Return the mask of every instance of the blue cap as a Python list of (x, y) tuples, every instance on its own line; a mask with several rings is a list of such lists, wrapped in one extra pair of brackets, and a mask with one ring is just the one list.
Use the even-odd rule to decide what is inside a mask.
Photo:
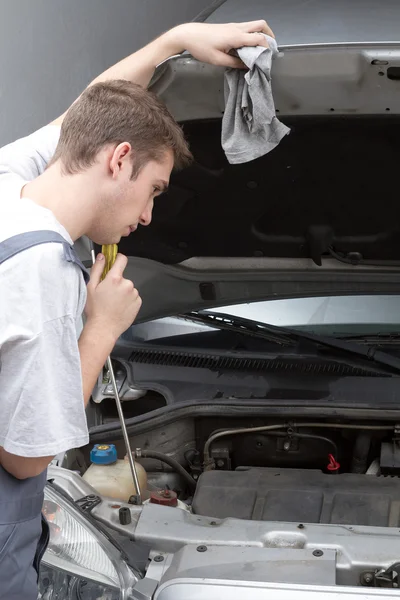
[(115, 463), (117, 460), (117, 452), (114, 444), (96, 444), (93, 448), (90, 453), (90, 459), (93, 464), (104, 465)]

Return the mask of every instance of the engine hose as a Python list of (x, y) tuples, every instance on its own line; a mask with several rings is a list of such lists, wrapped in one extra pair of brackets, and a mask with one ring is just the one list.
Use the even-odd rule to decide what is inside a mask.
[(356, 473), (362, 474), (366, 473), (368, 465), (368, 458), (370, 450), (371, 442), (371, 435), (367, 432), (360, 432), (358, 435), (354, 445), (351, 472)]
[(145, 458), (158, 460), (168, 465), (175, 471), (184, 478), (185, 481), (192, 491), (194, 491), (196, 487), (196, 482), (180, 463), (173, 458), (163, 453), (155, 451), (149, 450), (143, 450), (139, 449), (141, 450), (136, 450), (136, 458)]
[(231, 429), (217, 432), (209, 437), (204, 446), (204, 463), (205, 469), (212, 468), (213, 461), (210, 457), (210, 447), (218, 438), (246, 433), (251, 433), (286, 429), (288, 431), (294, 428), (321, 428), (350, 429), (355, 430), (378, 431), (393, 430), (395, 426), (377, 425), (366, 425), (330, 423), (289, 423), (277, 425), (279, 424), (247, 428)]
[(326, 443), (330, 445), (333, 450), (333, 454), (336, 459), (338, 458), (338, 449), (336, 443), (328, 437), (311, 434), (304, 434), (296, 432), (291, 432), (293, 433), (288, 434), (284, 432), (278, 432), (271, 431), (266, 433), (267, 437), (269, 435), (273, 436), (282, 437), (289, 437), (301, 439), (307, 439), (321, 441)]

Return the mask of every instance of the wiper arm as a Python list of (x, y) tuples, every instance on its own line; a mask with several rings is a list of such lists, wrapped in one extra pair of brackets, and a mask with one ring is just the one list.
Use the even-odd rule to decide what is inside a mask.
[(178, 317), (184, 319), (214, 327), (217, 329), (229, 330), (238, 333), (242, 333), (248, 336), (270, 341), (283, 346), (295, 346), (295, 343), (285, 331), (280, 332), (280, 328), (276, 328), (279, 331), (271, 330), (264, 323), (248, 319), (229, 315), (224, 313), (209, 311), (192, 311), (188, 313), (178, 315)]
[(180, 315), (180, 317), (189, 319), (221, 329), (226, 329), (267, 340), (274, 341), (274, 337), (277, 343), (288, 346), (293, 345), (293, 340), (301, 341), (305, 340), (315, 345), (321, 345), (325, 347), (337, 350), (344, 354), (349, 353), (357, 357), (379, 365), (383, 365), (400, 373), (400, 359), (380, 350), (373, 346), (365, 346), (345, 340), (296, 330), (288, 327), (277, 326), (254, 320), (218, 312), (198, 310), (189, 312), (185, 315)]

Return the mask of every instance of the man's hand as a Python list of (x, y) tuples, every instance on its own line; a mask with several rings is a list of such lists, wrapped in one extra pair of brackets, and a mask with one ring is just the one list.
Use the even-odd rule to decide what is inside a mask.
[(104, 257), (100, 254), (92, 268), (90, 281), (87, 287), (87, 301), (85, 309), (87, 321), (79, 340), (79, 348), (82, 372), (83, 398), (86, 406), (99, 375), (118, 338), (134, 321), (140, 309), (142, 302), (138, 292), (131, 281), (124, 279), (123, 274), (128, 260), (124, 255), (118, 254), (114, 264), (103, 281), (101, 279), (105, 264)]
[(103, 281), (101, 279), (105, 264), (104, 255), (98, 256), (92, 268), (90, 281), (87, 287), (87, 300), (85, 311), (88, 322), (96, 323), (104, 329), (116, 341), (121, 334), (130, 326), (135, 319), (141, 307), (142, 301), (137, 290), (132, 282), (124, 278), (123, 274), (127, 264), (127, 258), (119, 253), (114, 264)]
[(243, 63), (236, 57), (230, 55), (229, 52), (244, 46), (268, 46), (263, 33), (273, 37), (275, 36), (265, 20), (244, 23), (216, 24), (193, 23), (185, 24), (173, 29), (165, 35), (175, 38), (176, 43), (182, 48), (189, 51), (194, 58), (207, 63), (229, 67), (244, 67)]

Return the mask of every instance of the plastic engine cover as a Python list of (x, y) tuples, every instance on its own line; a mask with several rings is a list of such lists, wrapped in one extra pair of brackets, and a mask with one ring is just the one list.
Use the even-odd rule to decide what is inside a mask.
[(314, 470), (259, 468), (242, 468), (235, 471), (207, 471), (200, 476), (193, 502), (193, 513), (222, 519), (229, 517), (249, 520), (358, 525), (400, 527), (400, 479), (348, 473), (342, 474), (327, 474)]

